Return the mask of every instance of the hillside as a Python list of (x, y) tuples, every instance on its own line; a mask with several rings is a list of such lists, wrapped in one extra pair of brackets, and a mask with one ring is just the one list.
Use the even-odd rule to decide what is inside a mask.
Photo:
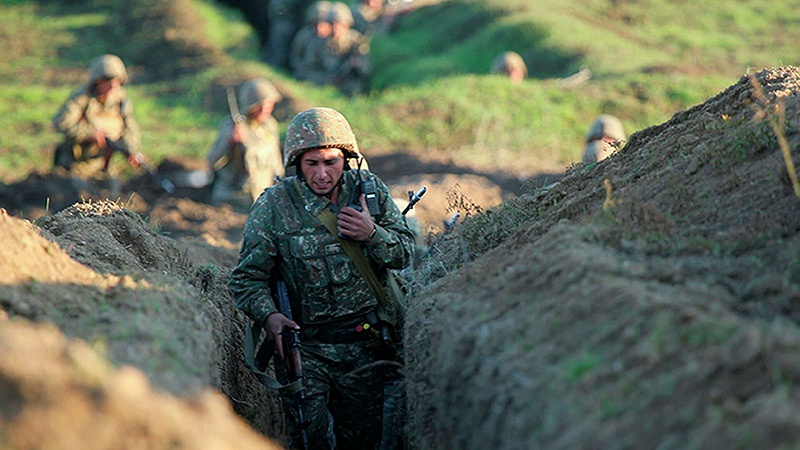
[[(778, 54), (798, 60), (795, 46), (780, 36), (800, 30), (796, 9), (784, 1), (763, 12), (756, 2), (706, 2), (703, 14), (685, 14), (671, 2), (580, 2), (554, 1), (547, 8), (523, 0), (449, 1), (426, 5), (401, 17), (392, 33), (372, 41), (376, 57), (387, 61), (371, 95), (349, 99), (332, 90), (308, 87), (257, 61), (255, 36), (240, 13), (206, 0), (129, 2), (10, 2), (0, 6), (0, 40), (9, 44), (0, 64), (0, 237), (0, 448), (142, 448), (271, 448), (283, 432), (275, 394), (264, 391), (241, 362), (245, 317), (235, 310), (225, 284), (235, 261), (248, 205), (210, 206), (205, 189), (181, 189), (169, 196), (145, 176), (119, 164), (113, 177), (71, 176), (49, 172), (49, 153), (56, 138), (46, 125), (57, 106), (84, 76), (88, 58), (119, 47), (135, 74), (131, 87), (144, 129), (148, 157), (163, 177), (203, 167), (202, 159), (225, 107), (223, 89), (256, 74), (273, 78), (287, 98), (276, 113), (283, 126), (298, 109), (327, 103), (348, 116), (373, 169), (388, 182), (397, 198), (425, 184), (430, 190), (415, 210), (424, 226), (429, 253), (406, 277), (412, 294), (406, 332), (410, 448), (436, 448), (793, 448), (800, 444), (800, 362), (796, 357), (800, 343), (800, 205), (778, 137), (784, 135), (795, 164), (800, 163), (800, 68), (778, 64)], [(619, 114), (631, 134), (622, 150), (601, 164), (578, 164), (585, 125), (600, 111)], [(543, 64), (519, 87), (482, 73), (495, 51), (513, 42), (530, 44), (528, 57)], [(564, 89), (559, 80), (587, 65), (593, 79), (577, 88)], [(442, 222), (456, 211), (462, 218), (444, 233)], [(618, 61), (604, 60), (604, 47), (618, 48)], [(154, 36), (138, 34), (144, 16)], [(155, 39), (166, 28), (182, 39)], [(677, 24), (692, 32), (676, 36)]]

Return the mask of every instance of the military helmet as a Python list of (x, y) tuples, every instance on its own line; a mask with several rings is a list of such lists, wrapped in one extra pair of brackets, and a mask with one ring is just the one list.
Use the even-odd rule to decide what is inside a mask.
[(266, 100), (270, 100), (276, 103), (282, 99), (282, 96), (274, 85), (274, 84), (267, 80), (262, 78), (255, 78), (246, 82), (240, 87), (238, 96), (239, 106), (244, 114), (256, 105), (261, 103)]
[(354, 23), (354, 19), (351, 11), (349, 7), (345, 3), (340, 1), (336, 1), (331, 4), (328, 19), (329, 22), (334, 23), (344, 23), (351, 27)]
[(331, 1), (315, 1), (308, 9), (306, 15), (306, 23), (311, 24), (315, 24), (321, 22), (328, 21), (330, 9), (331, 9)]
[(618, 118), (612, 115), (603, 114), (597, 117), (591, 125), (587, 135), (587, 142), (601, 139), (604, 137), (610, 138), (617, 141), (626, 139), (623, 124)]
[(516, 68), (522, 71), (523, 75), (527, 76), (527, 67), (522, 57), (518, 53), (511, 51), (506, 51), (496, 57), (491, 66), (491, 74), (497, 74), (508, 73), (510, 68)]
[(309, 109), (299, 113), (292, 119), (287, 128), (284, 148), (285, 156), (284, 165), (288, 168), (295, 164), (299, 157), (307, 151), (324, 148), (341, 148), (346, 158), (357, 158), (361, 156), (359, 152), (355, 137), (349, 124), (344, 116), (336, 110), (329, 108), (318, 107)]
[(91, 82), (95, 82), (100, 79), (105, 78), (118, 78), (124, 85), (129, 80), (127, 71), (125, 66), (121, 59), (117, 56), (112, 54), (108, 54), (95, 58), (91, 63), (89, 69), (89, 78)]

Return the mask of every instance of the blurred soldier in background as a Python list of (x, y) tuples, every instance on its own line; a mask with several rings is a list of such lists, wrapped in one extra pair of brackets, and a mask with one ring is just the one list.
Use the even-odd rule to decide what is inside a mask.
[[(238, 105), (231, 104), (231, 115), (222, 120), (218, 129), (218, 135), (207, 157), (207, 161), (215, 175), (211, 198), (212, 203), (230, 201), (241, 191), (249, 193), (253, 201), (260, 195), (262, 191), (273, 184), (275, 177), (284, 175), (280, 145), (278, 123), (272, 115), (275, 105), (283, 97), (269, 80), (257, 78), (248, 81), (241, 86), (238, 93)], [(243, 114), (238, 114), (240, 107)]]
[(491, 74), (501, 74), (510, 78), (513, 83), (520, 83), (527, 75), (527, 67), (523, 59), (518, 53), (511, 51), (507, 51), (497, 56), (493, 62), (491, 68)]
[(383, 0), (361, 0), (356, 4), (351, 7), (352, 16), (354, 20), (353, 29), (365, 35), (371, 34), (376, 28), (380, 19), (384, 12), (384, 7)]
[(609, 156), (623, 144), (626, 137), (622, 122), (616, 117), (612, 115), (600, 115), (592, 123), (588, 132), (586, 141), (587, 143), (583, 158), (583, 162), (588, 163), (592, 163), (601, 161)]
[(349, 7), (344, 2), (334, 2), (331, 6), (329, 18), (332, 28), (332, 33), (325, 46), (325, 65), (328, 75), (327, 84), (334, 84), (344, 93), (349, 96), (362, 92), (367, 88), (372, 71), (371, 63), (368, 56), (369, 52), (369, 45), (362, 34), (352, 28), (354, 21)]
[(325, 71), (322, 59), (322, 51), (326, 41), (331, 35), (331, 25), (328, 19), (331, 5), (330, 1), (317, 1), (308, 8), (306, 24), (296, 35), (292, 43), (290, 62), (290, 67), (295, 78), (299, 80), (307, 80), (324, 85)]
[(87, 167), (92, 171), (108, 169), (109, 161), (115, 150), (125, 153), (131, 165), (137, 168), (144, 160), (138, 150), (140, 143), (139, 127), (133, 117), (133, 107), (122, 86), (129, 81), (127, 70), (121, 59), (115, 55), (107, 54), (96, 58), (90, 64), (87, 84), (74, 91), (52, 120), (53, 127), (64, 136), (64, 140), (56, 148), (54, 158), (54, 167), (70, 170), (76, 162), (92, 161)]
[(291, 45), (295, 35), (301, 27), (305, 12), (313, 1), (307, 0), (269, 0), (267, 10), (269, 26), (268, 37), (262, 51), (262, 57), (269, 64), (278, 68), (289, 68), (289, 57)]

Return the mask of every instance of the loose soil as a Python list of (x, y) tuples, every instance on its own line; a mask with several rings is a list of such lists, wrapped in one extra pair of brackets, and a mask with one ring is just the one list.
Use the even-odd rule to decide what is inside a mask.
[[(369, 158), (370, 168), (387, 182), (398, 199), (426, 185), (428, 192), (415, 209), (431, 251), (406, 277), (413, 291), (405, 333), (407, 351), (408, 439), (414, 448), (790, 448), (800, 444), (800, 257), (800, 200), (794, 194), (784, 159), (766, 117), (780, 113), (795, 160), (800, 159), (800, 68), (786, 67), (757, 74), (766, 94), (764, 103), (754, 96), (746, 76), (719, 95), (661, 124), (635, 133), (619, 153), (596, 165), (576, 164), (563, 174), (541, 173), (538, 179), (518, 180), (486, 168), (464, 168), (451, 161), (435, 161), (410, 148)], [(119, 182), (39, 172), (14, 185), (0, 185), (0, 284), (0, 448), (54, 448), (138, 448), (269, 448), (282, 435), (281, 411), (273, 393), (264, 391), (241, 361), (245, 318), (235, 310), (225, 285), (235, 263), (247, 203), (216, 206), (207, 203), (207, 189), (181, 189), (169, 196), (143, 175)], [(157, 169), (164, 176), (203, 166), (197, 161), (166, 160)], [(443, 222), (456, 212), (467, 218), (443, 232)]]

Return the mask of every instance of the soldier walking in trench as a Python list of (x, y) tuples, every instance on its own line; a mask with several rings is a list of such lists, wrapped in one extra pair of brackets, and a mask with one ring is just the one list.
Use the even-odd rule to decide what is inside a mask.
[[(397, 379), (387, 380), (386, 366), (397, 366), (402, 359), (400, 333), (403, 319), (402, 296), (393, 280), (391, 270), (407, 267), (413, 260), (414, 237), (384, 183), (368, 170), (349, 169), (348, 160), (361, 158), (355, 137), (346, 119), (337, 111), (327, 108), (313, 108), (297, 114), (288, 126), (285, 143), (285, 167), (296, 167), (297, 175), (288, 177), (266, 191), (254, 204), (246, 222), (238, 264), (231, 276), (229, 284), (237, 307), (265, 329), (282, 359), (289, 351), (282, 342), (281, 334), (296, 330), (300, 334), (304, 393), (303, 400), (284, 392), (283, 399), (291, 448), (300, 448), (303, 436), (311, 449), (376, 449), (380, 444), (384, 387)], [(293, 321), (280, 311), (272, 297), (276, 278), (282, 279), (289, 295)], [(278, 381), (288, 383), (290, 378), (284, 365), (275, 364)], [(298, 418), (300, 410), (308, 422), (302, 424)]]

